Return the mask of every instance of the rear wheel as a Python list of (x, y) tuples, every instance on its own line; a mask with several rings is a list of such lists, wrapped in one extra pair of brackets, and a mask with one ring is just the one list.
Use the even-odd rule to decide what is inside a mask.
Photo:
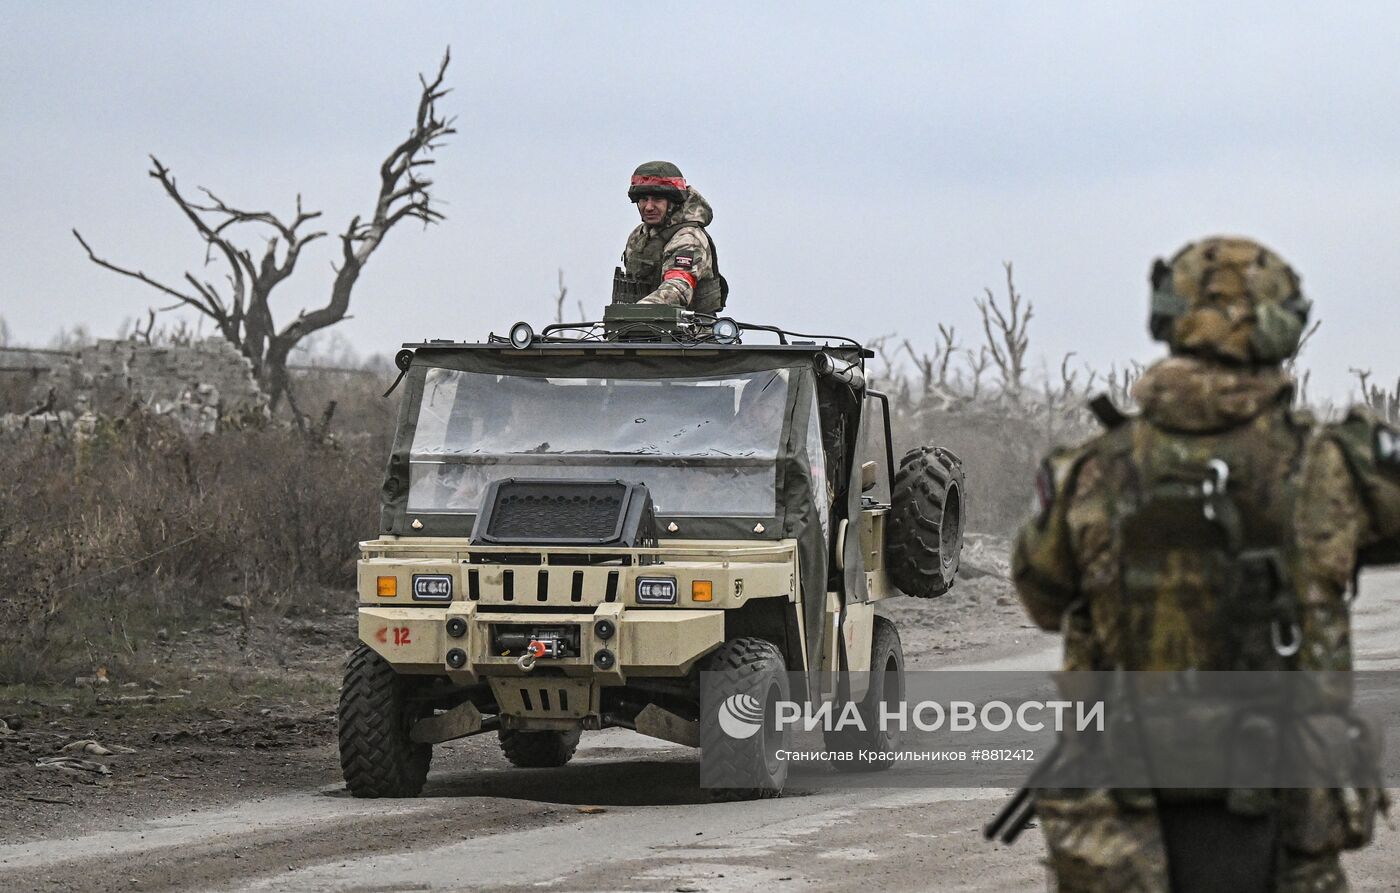
[(788, 773), (787, 761), (778, 758), (778, 751), (789, 746), (790, 732), (776, 732), (775, 716), (778, 702), (789, 699), (789, 686), (784, 659), (778, 649), (766, 640), (750, 637), (733, 638), (707, 657), (702, 669), (710, 673), (702, 687), (702, 716), (708, 720), (701, 723), (702, 783), (713, 801), (750, 800), (780, 795)]
[(842, 728), (823, 733), (827, 751), (853, 753), (865, 751), (872, 759), (833, 760), (832, 764), (837, 771), (854, 772), (888, 769), (893, 763), (893, 755), (898, 747), (898, 731), (881, 729), (880, 720), (882, 703), (892, 709), (903, 700), (905, 693), (904, 660), (897, 628), (889, 619), (876, 616), (873, 634), (869, 684), (865, 696), (857, 707), (864, 729)]
[(581, 736), (580, 730), (560, 731), (526, 731), (502, 729), (498, 733), (499, 742), (504, 755), (514, 766), (522, 768), (548, 768), (565, 766), (574, 755)]
[(347, 789), (354, 797), (414, 797), (420, 792), (426, 780), (432, 753), (432, 745), (413, 742), (410, 737), (413, 724), (428, 712), (428, 707), (410, 698), (414, 680), (396, 673), (391, 665), (365, 644), (359, 644), (347, 662), (338, 708), (338, 739), (341, 764)]
[(886, 565), (891, 580), (898, 589), (911, 596), (929, 598), (943, 594), (953, 585), (958, 568), (963, 537), (965, 477), (960, 459), (942, 448), (924, 447), (910, 452), (903, 458), (892, 487), (892, 502), (886, 534)]

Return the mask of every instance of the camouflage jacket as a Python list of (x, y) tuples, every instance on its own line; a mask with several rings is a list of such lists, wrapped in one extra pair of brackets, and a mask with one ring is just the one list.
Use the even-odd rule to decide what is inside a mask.
[(1386, 427), (1358, 410), (1339, 425), (1318, 426), (1305, 414), (1291, 410), (1292, 381), (1278, 369), (1240, 370), (1186, 357), (1173, 357), (1151, 367), (1134, 390), (1142, 414), (1078, 447), (1052, 452), (1038, 482), (1042, 510), (1020, 530), (1013, 555), (1013, 577), (1027, 614), (1042, 628), (1066, 633), (1066, 669), (1236, 669), (1219, 645), (1220, 606), (1181, 594), (1210, 588), (1192, 580), (1193, 562), (1180, 561), (1159, 591), (1125, 609), (1124, 534), (1117, 520), (1138, 487), (1143, 469), (1179, 463), (1200, 465), (1221, 457), (1230, 469), (1229, 489), (1250, 529), (1282, 544), (1296, 607), (1301, 644), (1296, 666), (1301, 669), (1350, 669), (1351, 663), (1347, 593), (1360, 561), (1400, 561), (1400, 460), (1380, 454)]
[[(1183, 356), (1160, 361), (1145, 374), (1133, 392), (1143, 412), (1080, 446), (1051, 453), (1036, 484), (1042, 508), (1020, 531), (1013, 554), (1013, 578), (1026, 611), (1042, 629), (1063, 631), (1066, 669), (1231, 669), (1229, 649), (1220, 649), (1222, 623), (1209, 589), (1191, 577), (1201, 562), (1179, 561), (1151, 579), (1158, 590), (1145, 592), (1128, 578), (1142, 567), (1125, 558), (1124, 508), (1163, 465), (1221, 457), (1232, 471), (1225, 486), (1246, 518), (1262, 521), (1286, 556), (1300, 647), (1291, 660), (1295, 670), (1348, 670), (1352, 664), (1348, 593), (1360, 564), (1400, 562), (1400, 437), (1369, 413), (1356, 409), (1339, 424), (1317, 425), (1306, 414), (1291, 410), (1292, 381), (1277, 369), (1243, 371)], [(1147, 792), (1095, 790), (1037, 791), (1036, 800), (1054, 871), (1064, 885), (1085, 890), (1168, 891), (1164, 847)], [(1345, 890), (1336, 854), (1370, 842), (1376, 812), (1389, 802), (1380, 788), (1349, 789), (1302, 788), (1279, 791), (1284, 869), (1274, 890)], [(1147, 531), (1170, 539), (1170, 524)]]
[[(700, 193), (690, 186), (682, 204), (671, 211), (659, 226), (638, 225), (629, 235), (622, 257), (623, 266), (628, 274), (643, 280), (653, 289), (639, 302), (675, 305), (706, 312), (719, 310), (717, 295), (709, 294), (716, 290), (716, 264), (709, 237), (704, 228), (713, 220), (713, 209)], [(661, 245), (661, 240), (669, 229), (670, 237)], [(707, 299), (699, 302), (697, 296)]]

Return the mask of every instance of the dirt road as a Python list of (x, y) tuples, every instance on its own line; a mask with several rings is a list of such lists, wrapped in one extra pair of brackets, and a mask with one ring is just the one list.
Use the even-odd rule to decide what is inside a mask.
[[(196, 890), (401, 891), (462, 889), (580, 891), (892, 890), (1006, 891), (1044, 889), (1039, 840), (1032, 832), (1010, 849), (983, 842), (978, 830), (1009, 792), (1004, 790), (875, 790), (839, 793), (807, 792), (800, 781), (782, 799), (738, 804), (704, 804), (693, 752), (615, 730), (587, 736), (576, 760), (563, 770), (506, 769), (491, 741), (477, 739), (441, 748), (424, 797), (413, 801), (356, 801), (344, 795), (335, 779), (334, 752), (327, 744), (308, 749), (305, 787), (207, 809), (193, 802), (151, 818), (108, 810), (103, 828), (78, 818), (86, 833), (71, 836), (61, 824), (0, 845), (0, 889), (132, 891)], [(911, 669), (1052, 667), (1056, 641), (1019, 625), (1014, 606), (998, 606), (1009, 633), (997, 636), (928, 623), (927, 607), (904, 603), (898, 612), (927, 612), (906, 626)], [(1367, 576), (1356, 614), (1356, 643), (1362, 667), (1400, 667), (1400, 571)], [(1375, 846), (1346, 860), (1356, 891), (1400, 889), (1400, 844), (1396, 832), (1382, 827)]]

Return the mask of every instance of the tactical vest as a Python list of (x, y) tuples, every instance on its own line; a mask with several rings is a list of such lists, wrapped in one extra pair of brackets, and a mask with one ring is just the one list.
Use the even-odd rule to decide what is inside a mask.
[(1109, 472), (1115, 479), (1115, 495), (1109, 507), (1121, 598), (1118, 605), (1099, 606), (1116, 629), (1117, 654), (1104, 655), (1110, 665), (1128, 669), (1272, 670), (1294, 668), (1301, 641), (1300, 604), (1296, 584), (1299, 555), (1293, 523), (1298, 476), (1310, 429), (1279, 409), (1219, 433), (1186, 433), (1161, 430), (1139, 417), (1105, 437)]
[(705, 228), (694, 222), (682, 222), (661, 229), (646, 242), (643, 248), (625, 259), (627, 264), (626, 271), (619, 267), (615, 272), (612, 303), (633, 304), (657, 289), (663, 281), (662, 263), (665, 247), (680, 230), (687, 227), (699, 229), (708, 242), (713, 268), (713, 277), (697, 280), (688, 309), (701, 313), (716, 314), (724, 309), (728, 293), (728, 283), (720, 273), (716, 247)]

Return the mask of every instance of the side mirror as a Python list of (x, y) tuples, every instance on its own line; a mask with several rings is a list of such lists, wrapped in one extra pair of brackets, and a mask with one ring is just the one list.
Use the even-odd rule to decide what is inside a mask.
[(878, 465), (873, 461), (867, 461), (862, 464), (861, 469), (861, 492), (865, 493), (875, 488), (878, 482)]

